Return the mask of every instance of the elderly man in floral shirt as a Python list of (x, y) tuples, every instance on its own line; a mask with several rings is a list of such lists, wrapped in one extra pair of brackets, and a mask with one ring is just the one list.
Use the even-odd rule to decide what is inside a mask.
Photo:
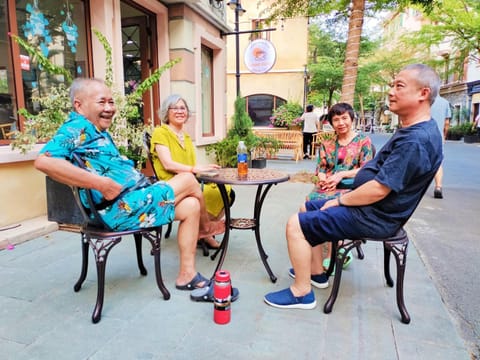
[[(134, 168), (132, 161), (122, 157), (107, 130), (110, 126), (116, 110), (111, 91), (100, 79), (75, 79), (70, 90), (74, 110), (52, 139), (44, 146), (35, 162), (35, 167), (56, 180), (65, 184), (93, 190), (94, 200), (104, 222), (113, 230), (122, 230), (153, 226), (159, 226), (170, 222), (174, 219), (180, 221), (178, 232), (178, 241), (180, 252), (180, 268), (176, 283), (177, 289), (186, 290), (203, 287), (208, 283), (207, 279), (195, 271), (195, 252), (197, 239), (224, 232), (224, 222), (209, 222), (200, 188), (194, 176), (188, 173), (178, 175), (167, 182), (158, 182), (151, 185), (144, 176)], [(87, 171), (72, 164), (73, 154), (78, 154), (87, 166)], [(81, 194), (82, 202), (86, 205), (84, 195)]]

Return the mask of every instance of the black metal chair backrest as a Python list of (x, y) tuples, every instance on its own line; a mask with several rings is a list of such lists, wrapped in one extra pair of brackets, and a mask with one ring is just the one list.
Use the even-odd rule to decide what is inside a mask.
[[(88, 207), (85, 207), (81, 200), (80, 195), (80, 189), (77, 187), (73, 187), (73, 193), (76, 201), (84, 217), (85, 221), (85, 225), (89, 226), (88, 225), (105, 229), (105, 230), (112, 231), (112, 230), (103, 220), (99, 213), (93, 200), (92, 189), (82, 188), (83, 192), (84, 191)], [(72, 155), (73, 160), (79, 167), (83, 169), (87, 169), (85, 162), (81, 158), (78, 154), (74, 153)]]
[(160, 180), (155, 170), (152, 154), (151, 149), (151, 134), (147, 132), (146, 131), (143, 135), (143, 145), (145, 150), (147, 154), (148, 160), (153, 170), (154, 175), (154, 179), (151, 180), (157, 181)]

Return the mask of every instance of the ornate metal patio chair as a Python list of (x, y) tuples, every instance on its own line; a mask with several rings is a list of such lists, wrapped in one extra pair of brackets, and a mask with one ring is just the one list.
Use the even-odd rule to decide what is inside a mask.
[[(79, 192), (79, 188), (73, 186), (73, 191), (75, 199), (84, 217), (85, 221), (81, 228), (82, 254), (82, 264), (81, 273), (79, 278), (74, 286), (74, 291), (78, 292), (86, 278), (88, 269), (88, 247), (90, 246), (95, 257), (97, 272), (97, 300), (92, 315), (92, 322), (97, 323), (101, 320), (101, 316), (104, 300), (105, 271), (108, 254), (113, 247), (121, 241), (122, 237), (126, 236), (133, 235), (135, 241), (137, 261), (141, 275), (147, 275), (147, 271), (144, 265), (142, 255), (142, 238), (146, 238), (150, 242), (152, 247), (151, 254), (154, 258), (154, 265), (157, 285), (165, 300), (170, 299), (170, 294), (168, 290), (164, 285), (161, 273), (160, 246), (162, 231), (162, 226), (124, 231), (113, 231), (103, 222), (95, 206), (90, 189), (85, 189), (86, 196), (89, 208), (84, 207), (80, 199)], [(74, 160), (79, 166), (84, 168), (85, 165), (78, 155), (74, 154)]]
[[(391, 236), (386, 238), (375, 238), (351, 239), (332, 242), (332, 259), (336, 260), (331, 262), (327, 274), (329, 277), (335, 270), (334, 280), (331, 292), (324, 306), (324, 313), (330, 313), (332, 310), (337, 297), (341, 280), (342, 266), (351, 249), (356, 248), (360, 259), (364, 257), (361, 245), (369, 241), (383, 242), (384, 254), (384, 275), (388, 286), (393, 288), (394, 282), (390, 273), (390, 254), (393, 253), (396, 261), (397, 278), (396, 295), (397, 304), (401, 317), (401, 321), (406, 324), (410, 323), (411, 319), (404, 302), (404, 278), (406, 267), (407, 252), (409, 240), (408, 236), (403, 227), (406, 222)], [(428, 185), (422, 190), (422, 195), (415, 207), (416, 208), (429, 186)], [(433, 174), (428, 184), (430, 184), (434, 176)]]

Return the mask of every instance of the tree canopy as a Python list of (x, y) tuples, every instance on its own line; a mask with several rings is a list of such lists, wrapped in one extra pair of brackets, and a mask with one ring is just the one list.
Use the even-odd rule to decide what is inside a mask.
[[(452, 69), (462, 74), (465, 59), (469, 58), (478, 61), (480, 60), (480, 2), (477, 0), (437, 0), (437, 4), (430, 13), (424, 14), (431, 22), (423, 26), (421, 30), (417, 32), (408, 34), (405, 38), (407, 44), (412, 44), (423, 49), (426, 54), (433, 48), (439, 49), (438, 54), (431, 55), (442, 55), (453, 60), (453, 65)], [(443, 43), (448, 43), (448, 47), (449, 53), (442, 53), (441, 49)]]
[(383, 9), (402, 8), (411, 4), (416, 4), (421, 5), (426, 11), (431, 11), (434, 5), (437, 0), (379, 0), (373, 1), (359, 0), (280, 0), (272, 3), (268, 10), (270, 20), (300, 16), (307, 16), (311, 17), (323, 14), (334, 14), (334, 16), (346, 16), (349, 20), (349, 26), (346, 47), (346, 55), (344, 60), (341, 101), (353, 103), (354, 97), (354, 91), (357, 77), (360, 46), (360, 41), (363, 25), (365, 11), (374, 11)]
[[(333, 13), (338, 15), (342, 14), (348, 16), (349, 7), (352, 0), (279, 0), (273, 2), (268, 10), (270, 20), (303, 16), (313, 17), (322, 14), (328, 14)], [(410, 5), (419, 5), (429, 13), (441, 0), (362, 0), (365, 5), (365, 9), (371, 14), (381, 10), (392, 10), (401, 9)]]

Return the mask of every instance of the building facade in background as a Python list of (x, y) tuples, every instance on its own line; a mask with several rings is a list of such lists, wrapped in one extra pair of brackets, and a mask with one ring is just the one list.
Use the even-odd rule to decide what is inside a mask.
[[(480, 63), (478, 55), (469, 57), (463, 60), (464, 65), (461, 73), (457, 71), (452, 71), (453, 64), (458, 55), (454, 53), (451, 47), (449, 39), (446, 38), (439, 46), (430, 49), (429, 55), (443, 63), (443, 67), (437, 69), (443, 82), (440, 91), (440, 95), (448, 100), (452, 108), (452, 118), (450, 122), (451, 126), (467, 122), (471, 122), (480, 111)], [(385, 43), (393, 43), (399, 39), (401, 35), (407, 32), (416, 31), (420, 30), (422, 25), (427, 21), (418, 10), (409, 8), (400, 13), (396, 12), (391, 15), (385, 23), (384, 32)]]
[[(268, 15), (268, 6), (271, 1), (241, 0), (241, 6), (246, 12), (239, 17), (238, 28), (240, 32), (262, 29), (268, 29), (275, 28), (275, 31), (265, 31), (251, 34), (243, 33), (239, 35), (239, 55), (240, 95), (246, 98), (248, 112), (256, 127), (270, 125), (269, 119), (274, 109), (286, 102), (294, 102), (304, 105), (306, 94), (306, 70), (308, 51), (308, 19), (304, 17), (285, 19), (269, 24), (265, 20)], [(236, 89), (236, 35), (226, 35), (227, 47), (227, 117), (229, 122), (234, 110), (233, 105), (237, 94)], [(260, 42), (260, 46), (251, 48), (251, 43), (256, 40), (266, 40), (273, 45), (275, 53), (275, 62), (268, 72), (260, 73), (253, 72), (247, 67), (245, 59), (252, 61), (252, 57), (259, 59), (259, 68), (263, 65), (262, 58), (267, 62), (271, 59), (270, 48)], [(235, 11), (227, 8), (227, 25), (235, 30)]]
[[(129, 92), (156, 69), (171, 59), (182, 58), (181, 62), (162, 75), (161, 81), (144, 94), (138, 122), (159, 124), (157, 112), (163, 98), (173, 93), (178, 93), (185, 97), (193, 113), (188, 123), (188, 130), (198, 146), (214, 142), (224, 137), (226, 129), (226, 74), (226, 44), (222, 34), (231, 30), (226, 24), (224, 3), (213, 0), (162, 1), (140, 0), (70, 0), (62, 2), (54, 0), (0, 0), (0, 115), (0, 124), (9, 130), (22, 129), (26, 120), (17, 114), (18, 109), (25, 108), (34, 113), (39, 107), (34, 97), (50, 94), (53, 87), (64, 82), (63, 76), (48, 74), (20, 47), (10, 38), (9, 33), (16, 34), (39, 50), (56, 64), (69, 69), (75, 76), (105, 78), (106, 68), (104, 48), (91, 30), (96, 29), (106, 37), (112, 48), (114, 87), (119, 91)], [(0, 135), (0, 188), (2, 201), (0, 207), (0, 227), (46, 214), (45, 182), (44, 175), (33, 169), (33, 161), (42, 145), (38, 145), (25, 156), (11, 150), (8, 136)]]
[[(199, 161), (205, 160), (203, 146), (224, 139), (233, 112), (236, 95), (236, 35), (230, 35), (235, 29), (235, 12), (228, 7), (226, 1), (210, 0), (163, 1), (141, 0), (70, 0), (62, 2), (54, 0), (0, 0), (0, 122), (0, 190), (0, 228), (26, 220), (43, 216), (47, 213), (44, 175), (33, 168), (33, 161), (43, 144), (38, 144), (26, 156), (10, 149), (9, 140), (11, 130), (23, 130), (26, 119), (18, 115), (18, 110), (24, 108), (34, 113), (40, 109), (35, 97), (51, 94), (51, 89), (66, 81), (62, 76), (49, 74), (22, 48), (13, 41), (9, 34), (16, 34), (56, 64), (64, 67), (76, 76), (105, 78), (107, 67), (104, 48), (92, 31), (96, 29), (107, 39), (112, 48), (113, 83), (116, 90), (127, 93), (158, 68), (170, 60), (181, 58), (181, 62), (163, 74), (159, 82), (144, 94), (138, 122), (159, 125), (157, 112), (163, 98), (175, 92), (185, 97), (192, 112), (186, 127), (199, 151)], [(274, 108), (288, 101), (302, 103), (306, 95), (306, 75), (308, 30), (306, 18), (288, 19), (268, 26), (265, 21), (268, 2), (262, 2), (259, 9), (256, 0), (244, 0), (241, 5), (247, 12), (241, 16), (238, 25), (240, 31), (276, 26), (276, 31), (239, 35), (241, 95), (246, 98), (249, 112), (257, 126), (266, 126)], [(257, 73), (250, 71), (245, 64), (245, 49), (255, 40), (270, 40), (275, 50), (275, 58), (267, 73)], [(252, 53), (257, 61), (264, 55), (255, 48)]]

